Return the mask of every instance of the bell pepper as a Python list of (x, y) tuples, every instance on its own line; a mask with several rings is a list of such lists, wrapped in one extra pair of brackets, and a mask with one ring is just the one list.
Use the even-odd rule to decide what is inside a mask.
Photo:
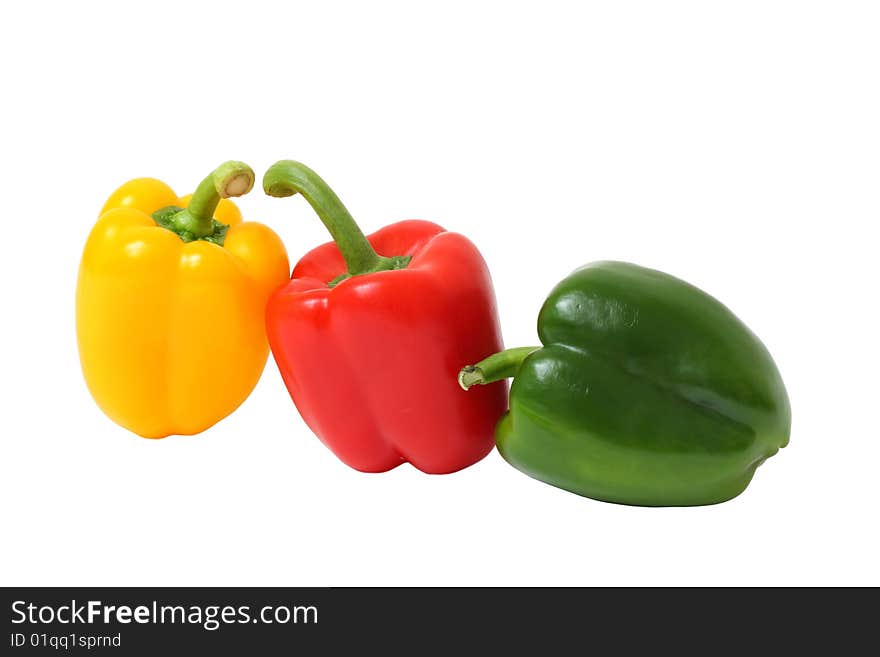
[(495, 430), (498, 450), (509, 463), (534, 478), (584, 496), (622, 504), (657, 506), (704, 505), (730, 500), (745, 489), (758, 466), (789, 442), (791, 415), (786, 389), (771, 356), (756, 336), (721, 303), (692, 285), (660, 272), (621, 262), (601, 262), (578, 269), (554, 288), (539, 313), (538, 330), (542, 347), (517, 348), (492, 355), (460, 371), (459, 380), (463, 388), (513, 377), (508, 410)]
[(269, 358), (263, 318), (265, 303), (272, 291), (286, 280), (289, 272), (285, 248), (276, 234), (261, 224), (244, 221), (230, 198), (250, 191), (255, 173), (244, 163), (226, 162), (205, 179), (191, 197), (179, 198), (165, 183), (147, 177), (125, 183), (110, 196), (86, 242), (79, 271), (76, 300), (76, 324), (81, 365), (88, 388), (102, 410), (114, 421), (142, 437), (158, 438), (173, 434), (197, 434), (229, 414), (248, 397)]
[(366, 238), (336, 195), (314, 171), (294, 161), (279, 161), (265, 173), (264, 189), (270, 196), (283, 197), (299, 193), (308, 201), (335, 240), (308, 252), (295, 266), (290, 282), (275, 292), (267, 304), (266, 321), (271, 350), (293, 401), (309, 427), (344, 463), (363, 472), (383, 472), (406, 462), (427, 473), (450, 473), (477, 462), (493, 449), (493, 426), (506, 406), (506, 387), (487, 388), (471, 399), (457, 388), (455, 377), (460, 363), (502, 347), (491, 279), (483, 258), (469, 239), (428, 222), (412, 220), (391, 224)]

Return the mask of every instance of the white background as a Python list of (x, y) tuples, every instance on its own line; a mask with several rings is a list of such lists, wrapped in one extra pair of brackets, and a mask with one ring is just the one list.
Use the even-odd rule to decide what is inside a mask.
[[(0, 178), (3, 182), (2, 457), (0, 464), (0, 583), (7, 585), (429, 585), (880, 584), (878, 557), (878, 226), (880, 200), (880, 15), (874, 2), (433, 3), (154, 2), (14, 3), (5, 9), (0, 31), (3, 88)], [(494, 453), (475, 466), (451, 476), (426, 476), (406, 465), (384, 475), (363, 475), (345, 467), (308, 431), (290, 402), (273, 360), (253, 394), (235, 414), (198, 437), (147, 441), (116, 427), (94, 406), (80, 375), (74, 329), (74, 289), (82, 244), (106, 196), (121, 182), (137, 176), (160, 177), (184, 194), (223, 159), (245, 159), (259, 174), (282, 157), (306, 161), (329, 180), (367, 232), (402, 218), (425, 218), (471, 236), (493, 271), (507, 346), (534, 343), (536, 314), (549, 289), (573, 268), (594, 259), (624, 259), (689, 279), (724, 302), (758, 334), (772, 352), (788, 385), (794, 417), (791, 445), (763, 466), (743, 496), (716, 507), (676, 509), (628, 508), (583, 499), (521, 475)], [(247, 217), (270, 224), (284, 239), (292, 260), (328, 237), (302, 199), (273, 200), (256, 191), (239, 202)]]

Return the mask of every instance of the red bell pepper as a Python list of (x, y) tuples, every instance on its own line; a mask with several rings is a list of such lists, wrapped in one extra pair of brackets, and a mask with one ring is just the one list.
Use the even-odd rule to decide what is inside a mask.
[(506, 409), (506, 385), (493, 385), (465, 393), (456, 382), (460, 366), (501, 350), (502, 344), (492, 283), (485, 262), (474, 245), (463, 236), (426, 221), (401, 221), (365, 237), (336, 195), (316, 173), (298, 162), (280, 161), (264, 174), (265, 193), (279, 197), (303, 194), (335, 239), (307, 253), (295, 266), (291, 280), (271, 297), (267, 309), (267, 333), (273, 354), (292, 399), (309, 427), (343, 462), (360, 471), (382, 473), (406, 461), (427, 473), (449, 473), (466, 467), (482, 459), (493, 448), (493, 428)]

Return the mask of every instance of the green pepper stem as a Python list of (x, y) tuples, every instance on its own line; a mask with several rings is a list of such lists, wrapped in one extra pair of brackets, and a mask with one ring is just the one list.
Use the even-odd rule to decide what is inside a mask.
[(469, 365), (461, 369), (458, 376), (459, 385), (466, 391), (473, 385), (484, 385), (515, 376), (521, 364), (528, 355), (540, 348), (535, 346), (508, 349), (492, 355), (473, 365)]
[(306, 199), (326, 227), (340, 251), (346, 264), (347, 273), (330, 282), (331, 286), (348, 277), (379, 271), (405, 268), (412, 256), (383, 257), (377, 254), (351, 215), (336, 194), (318, 174), (304, 164), (289, 159), (275, 162), (266, 172), (263, 179), (263, 187), (266, 194), (275, 197), (287, 197), (299, 193)]
[(196, 239), (212, 234), (214, 230), (213, 217), (221, 198), (238, 197), (248, 193), (252, 188), (255, 181), (255, 173), (246, 163), (235, 161), (227, 161), (219, 166), (200, 183), (193, 194), (188, 207), (177, 213), (172, 220), (174, 226), (181, 232), (190, 232)]

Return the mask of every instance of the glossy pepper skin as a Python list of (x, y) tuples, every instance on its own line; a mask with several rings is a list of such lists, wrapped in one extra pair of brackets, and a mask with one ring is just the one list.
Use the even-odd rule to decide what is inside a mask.
[(461, 363), (502, 347), (494, 294), (488, 270), (476, 247), (463, 236), (424, 221), (401, 221), (364, 237), (336, 196), (314, 172), (297, 162), (280, 161), (265, 174), (264, 189), (273, 196), (304, 195), (336, 239), (308, 253), (295, 265), (291, 280), (270, 298), (265, 316), (271, 349), (294, 403), (313, 432), (346, 464), (363, 472), (383, 472), (406, 462), (427, 473), (449, 473), (470, 465), (484, 457), (493, 448), (493, 427), (506, 405), (506, 386), (485, 388), (471, 399), (459, 389), (454, 378)]
[(248, 165), (229, 161), (206, 178), (192, 197), (179, 198), (166, 184), (148, 177), (127, 182), (110, 196), (88, 238), (81, 261), (76, 296), (77, 335), (82, 368), (89, 389), (101, 409), (116, 423), (146, 438), (199, 433), (232, 412), (250, 394), (263, 369), (269, 353), (263, 319), (266, 300), (273, 290), (287, 280), (289, 270), (285, 248), (275, 233), (259, 223), (243, 222), (236, 205), (224, 198), (248, 192), (255, 177)]
[(557, 285), (539, 312), (538, 329), (543, 347), (522, 348), (497, 354), (460, 372), (462, 387), (514, 375), (508, 412), (497, 426), (496, 439), (500, 454), (518, 469), (542, 481), (590, 498), (632, 505), (681, 506), (713, 504), (733, 498), (745, 489), (758, 466), (789, 442), (791, 416), (788, 397), (780, 375), (768, 351), (753, 333), (717, 300), (685, 282), (660, 272), (621, 262), (601, 262), (581, 268)]

